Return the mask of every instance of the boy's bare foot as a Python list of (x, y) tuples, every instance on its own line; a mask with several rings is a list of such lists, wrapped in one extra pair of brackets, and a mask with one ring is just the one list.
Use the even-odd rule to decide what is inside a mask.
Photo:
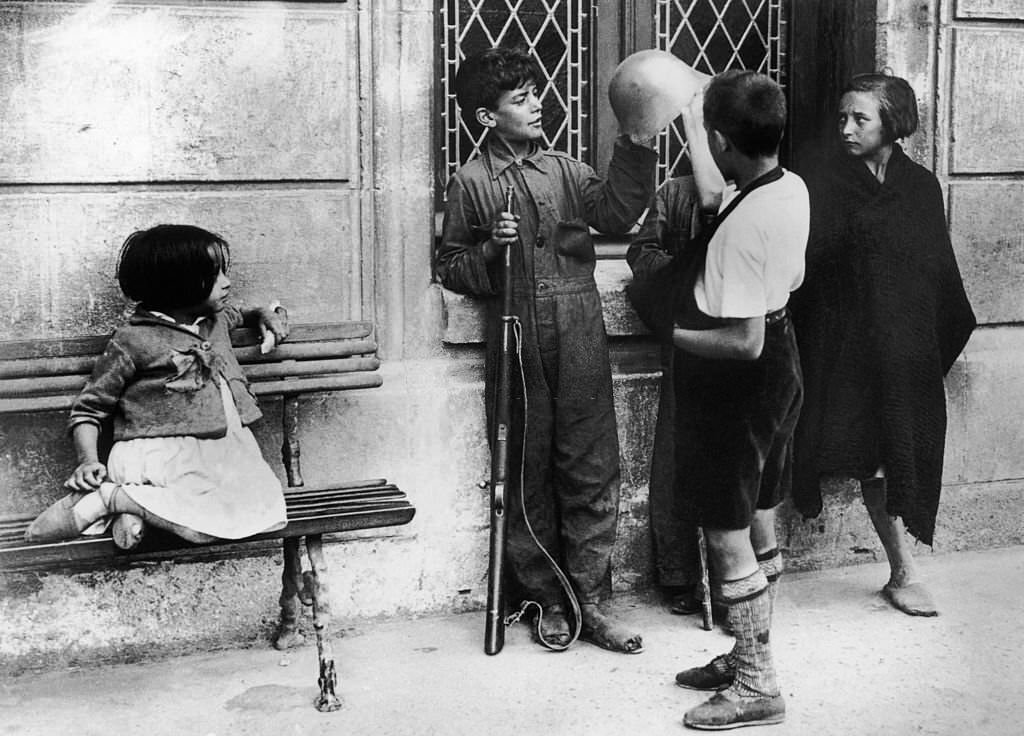
[(931, 595), (923, 583), (917, 582), (898, 584), (891, 580), (882, 588), (882, 594), (895, 608), (909, 615), (930, 617), (938, 615), (937, 607)]
[(543, 613), (538, 614), (533, 634), (534, 640), (543, 645), (544, 641), (550, 646), (565, 647), (571, 639), (571, 632), (564, 606), (557, 603), (543, 608)]
[(596, 604), (583, 604), (581, 608), (582, 614), (582, 621), (581, 638), (600, 647), (617, 652), (632, 654), (643, 652), (642, 636), (615, 621), (602, 612)]

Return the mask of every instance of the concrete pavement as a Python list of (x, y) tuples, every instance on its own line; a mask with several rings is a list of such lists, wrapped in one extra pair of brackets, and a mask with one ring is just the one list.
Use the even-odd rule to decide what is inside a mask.
[[(703, 662), (731, 645), (725, 634), (700, 630), (696, 617), (674, 617), (654, 601), (637, 597), (617, 599), (613, 608), (645, 635), (645, 653), (631, 656), (610, 653), (581, 642), (565, 653), (548, 653), (532, 643), (525, 625), (511, 627), (504, 652), (492, 658), (482, 654), (482, 613), (403, 621), (339, 622), (334, 639), (344, 710), (322, 715), (310, 704), (317, 693), (317, 656), (313, 642), (286, 655), (269, 648), (223, 651), (154, 662), (29, 674), (7, 680), (0, 688), (0, 734), (194, 736), (343, 734), (407, 736), (682, 734), (681, 715), (706, 696), (674, 687), (673, 676), (678, 669)], [(921, 569), (943, 612), (932, 619), (913, 619), (891, 609), (878, 594), (888, 569), (881, 563), (784, 576), (773, 631), (774, 651), (789, 713), (785, 724), (741, 731), (786, 736), (958, 735), (1013, 736), (1023, 733), (1020, 713), (1024, 700), (1024, 590), (1024, 546), (991, 551), (921, 556)]]

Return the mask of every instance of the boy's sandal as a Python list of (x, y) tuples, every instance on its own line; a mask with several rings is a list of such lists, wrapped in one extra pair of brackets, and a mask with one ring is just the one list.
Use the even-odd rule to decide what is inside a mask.
[(30, 523), (25, 532), (25, 540), (30, 543), (42, 543), (69, 540), (78, 537), (82, 531), (78, 524), (73, 511), (75, 505), (82, 497), (82, 493), (71, 493), (54, 502)]
[(580, 638), (607, 650), (615, 652), (630, 654), (640, 654), (643, 650), (642, 635), (633, 632), (602, 613), (595, 604), (583, 604), (582, 609), (582, 626)]

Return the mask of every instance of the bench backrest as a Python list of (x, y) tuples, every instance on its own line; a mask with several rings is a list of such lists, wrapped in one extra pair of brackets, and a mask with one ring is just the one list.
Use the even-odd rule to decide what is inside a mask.
[[(269, 354), (260, 354), (258, 329), (250, 328), (235, 329), (231, 335), (236, 355), (257, 396), (274, 395), (292, 396), (309, 392), (378, 387), (381, 381), (372, 324), (368, 322), (340, 322), (293, 326), (286, 341)], [(97, 357), (106, 346), (107, 335), (81, 338), (22, 341), (0, 341), (0, 413), (58, 411), (67, 411), (87, 380)]]

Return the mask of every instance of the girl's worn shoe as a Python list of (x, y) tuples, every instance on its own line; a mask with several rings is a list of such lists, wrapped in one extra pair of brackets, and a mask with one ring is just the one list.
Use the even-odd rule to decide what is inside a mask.
[(111, 526), (111, 535), (116, 546), (121, 549), (127, 551), (135, 549), (142, 541), (145, 531), (145, 523), (143, 519), (135, 514), (121, 513), (115, 517)]
[(83, 494), (77, 493), (71, 493), (56, 501), (31, 522), (25, 533), (25, 540), (30, 543), (40, 543), (60, 541), (72, 539), (80, 535), (82, 531), (73, 511), (75, 505), (81, 499)]

